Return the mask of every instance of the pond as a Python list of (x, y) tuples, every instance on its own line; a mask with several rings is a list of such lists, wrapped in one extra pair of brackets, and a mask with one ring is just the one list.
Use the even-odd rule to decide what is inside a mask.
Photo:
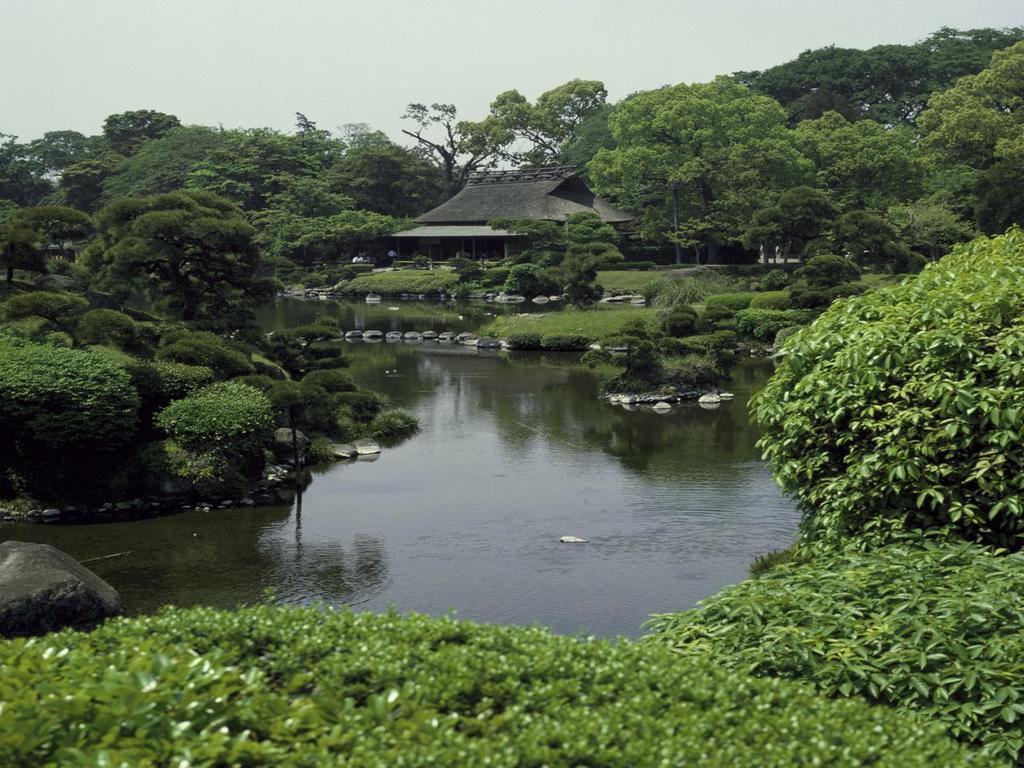
[[(353, 376), (360, 383), (383, 392), (419, 418), (422, 432), (370, 460), (339, 464), (320, 470), (307, 490), (290, 506), (193, 512), (141, 521), (86, 525), (5, 524), (0, 538), (48, 542), (80, 559), (119, 590), (131, 612), (146, 612), (168, 603), (230, 606), (262, 599), (268, 588), (279, 603), (323, 602), (376, 610), (388, 607), (495, 622), (537, 623), (565, 633), (636, 636), (648, 614), (683, 609), (745, 577), (752, 558), (792, 543), (799, 517), (792, 503), (779, 493), (755, 446), (757, 431), (746, 418), (746, 400), (767, 380), (771, 364), (744, 360), (728, 386), (737, 398), (712, 411), (690, 404), (661, 415), (649, 410), (628, 411), (598, 400), (598, 376), (569, 357), (532, 353), (496, 353), (437, 343), (349, 345)], [(370, 307), (357, 302), (280, 301), (259, 313), (266, 328), (303, 324), (323, 313), (339, 319), (342, 328), (466, 330), (497, 309), (491, 305), (445, 307), (418, 302)], [(560, 544), (562, 535), (578, 536), (588, 543)]]

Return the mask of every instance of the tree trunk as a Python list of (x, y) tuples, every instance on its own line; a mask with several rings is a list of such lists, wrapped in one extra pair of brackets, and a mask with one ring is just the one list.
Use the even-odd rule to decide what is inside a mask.
[(13, 278), (14, 270), (12, 266), (6, 266), (6, 281), (9, 283), (13, 282)]

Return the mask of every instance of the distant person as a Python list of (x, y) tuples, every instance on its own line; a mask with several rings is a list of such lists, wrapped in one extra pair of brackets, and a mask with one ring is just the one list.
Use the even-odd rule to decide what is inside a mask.
[(394, 249), (390, 249), (387, 253), (387, 257), (389, 265), (394, 263), (398, 256)]

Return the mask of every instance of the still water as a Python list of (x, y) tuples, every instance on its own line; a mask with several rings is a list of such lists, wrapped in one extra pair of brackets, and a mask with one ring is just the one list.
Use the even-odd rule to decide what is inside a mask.
[[(780, 495), (754, 445), (758, 432), (747, 422), (745, 403), (771, 373), (764, 361), (740, 364), (729, 387), (737, 397), (713, 411), (687, 405), (662, 415), (647, 410), (627, 411), (598, 400), (598, 378), (571, 357), (533, 353), (490, 353), (434, 343), (365, 344), (350, 344), (353, 377), (360, 383), (383, 392), (420, 419), (421, 433), (384, 451), (377, 460), (337, 464), (318, 472), (311, 486), (292, 506), (187, 513), (143, 521), (85, 525), (0, 525), (0, 537), (51, 543), (80, 559), (119, 590), (131, 612), (145, 612), (167, 603), (230, 606), (261, 599), (268, 588), (283, 604), (322, 601), (365, 609), (397, 608), (495, 622), (540, 623), (560, 632), (636, 636), (648, 614), (683, 609), (743, 577), (752, 558), (792, 542), (799, 517), (792, 504)], [(288, 327), (324, 314), (338, 319), (342, 328), (463, 330), (476, 327), (493, 306), (441, 306), (413, 302), (368, 308), (360, 303), (281, 301), (259, 314), (265, 328)], [(563, 534), (588, 539), (586, 544), (560, 544)]]

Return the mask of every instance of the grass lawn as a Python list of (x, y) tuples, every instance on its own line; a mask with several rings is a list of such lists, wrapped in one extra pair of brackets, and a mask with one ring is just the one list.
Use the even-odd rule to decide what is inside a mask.
[(343, 284), (342, 288), (345, 292), (361, 294), (374, 293), (386, 295), (394, 295), (404, 293), (418, 294), (423, 293), (438, 293), (452, 289), (459, 280), (458, 275), (448, 270), (416, 270), (410, 269), (362, 274)]
[(616, 270), (598, 272), (596, 282), (603, 287), (606, 292), (637, 292), (648, 283), (652, 281), (665, 278), (665, 273), (660, 271)]
[(497, 317), (478, 331), (482, 335), (504, 338), (515, 333), (523, 333), (580, 335), (594, 341), (619, 331), (626, 322), (638, 318), (654, 324), (657, 312), (647, 307), (609, 307), (599, 306), (591, 309), (583, 310), (568, 309), (551, 313), (503, 316)]

